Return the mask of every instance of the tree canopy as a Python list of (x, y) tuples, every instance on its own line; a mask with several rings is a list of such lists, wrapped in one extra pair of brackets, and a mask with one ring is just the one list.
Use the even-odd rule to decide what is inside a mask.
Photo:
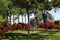
[[(60, 0), (50, 0), (52, 1), (46, 0), (0, 0), (0, 13), (1, 15), (5, 15), (8, 14), (6, 10), (9, 9), (8, 11), (11, 11), (11, 13), (19, 13), (20, 11), (18, 8), (22, 8), (21, 12), (22, 10), (22, 13), (26, 13), (28, 9), (29, 12), (31, 10), (37, 12), (37, 13), (42, 13), (43, 8), (44, 9), (47, 10), (51, 10), (51, 7), (60, 7)], [(15, 6), (16, 8), (14, 8)], [(13, 6), (14, 6), (14, 7), (13, 8)], [(39, 11), (40, 11), (41, 12), (39, 12)]]

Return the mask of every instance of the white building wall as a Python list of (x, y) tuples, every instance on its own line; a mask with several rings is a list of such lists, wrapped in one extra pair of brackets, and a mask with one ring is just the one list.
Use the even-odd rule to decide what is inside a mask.
[(13, 24), (13, 14), (11, 17), (11, 24)]
[[(19, 22), (21, 22), (22, 24), (22, 19), (23, 21), (24, 24), (25, 22), (25, 17), (26, 19), (26, 23), (28, 23), (28, 19), (27, 14), (23, 16), (23, 19), (22, 18), (22, 15), (19, 16)], [(30, 15), (30, 19), (34, 19), (34, 17), (35, 17), (33, 13)], [(13, 24), (13, 19), (13, 15), (11, 15), (11, 24)], [(15, 20), (14, 21), (16, 23), (18, 23), (18, 19), (17, 19)], [(10, 21), (10, 18), (8, 16), (8, 21)], [(14, 15), (14, 17), (17, 17), (17, 15)]]

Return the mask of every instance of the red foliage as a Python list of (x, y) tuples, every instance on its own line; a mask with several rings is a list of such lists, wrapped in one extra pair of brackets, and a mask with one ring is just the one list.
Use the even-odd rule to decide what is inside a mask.
[(56, 29), (59, 29), (60, 31), (60, 24), (57, 24)]
[(7, 24), (7, 29), (12, 31), (16, 28), (12, 25), (10, 24)]
[(49, 28), (54, 29), (60, 29), (60, 24), (56, 25), (55, 23), (51, 22), (46, 22), (44, 23), (40, 23), (40, 27), (45, 28), (45, 30), (46, 32)]
[(41, 22), (39, 26), (43, 28), (45, 25), (45, 24)]
[(28, 27), (28, 24), (23, 23), (21, 24), (23, 28), (28, 29), (29, 25)]
[(52, 22), (46, 22), (44, 23), (40, 23), (40, 26), (43, 27), (50, 27), (56, 25)]
[(21, 28), (21, 24), (17, 24), (15, 25), (14, 26), (15, 30), (19, 30), (17, 29)]
[(48, 22), (43, 23), (45, 24), (45, 27), (49, 27), (50, 25), (49, 24), (51, 23)]
[(0, 27), (0, 34), (4, 33), (4, 31), (2, 27)]
[(4, 31), (2, 23), (0, 23), (0, 34), (4, 33)]
[(15, 25), (7, 24), (7, 29), (13, 31), (14, 30), (18, 30), (19, 28), (23, 28), (28, 29), (29, 26), (27, 25), (29, 24), (22, 23)]
[[(53, 22), (46, 22), (42, 23), (42, 21), (39, 26), (40, 26), (40, 27), (45, 29), (45, 31), (48, 31), (49, 28), (53, 29), (57, 29), (60, 30), (60, 24), (56, 24)], [(13, 31), (22, 27), (23, 28), (25, 28), (27, 30), (29, 26), (30, 25), (23, 23), (22, 23), (15, 25), (7, 24), (6, 28), (9, 30)], [(3, 26), (0, 22), (0, 34), (4, 33), (5, 32), (3, 28)]]

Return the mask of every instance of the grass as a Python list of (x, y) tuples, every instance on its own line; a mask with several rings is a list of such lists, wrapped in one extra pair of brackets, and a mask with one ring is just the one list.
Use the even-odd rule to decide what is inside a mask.
[[(52, 35), (40, 35), (40, 36), (31, 36), (31, 37), (24, 36), (24, 37), (18, 37), (19, 40), (60, 40), (60, 36), (57, 36), (57, 35), (53, 36)], [(57, 37), (56, 36), (57, 36)]]
[[(60, 40), (60, 33), (59, 35), (60, 32), (55, 32), (57, 31), (51, 32), (43, 32), (42, 31), (35, 33), (31, 33), (31, 34), (30, 38), (29, 36), (19, 36), (18, 39), (21, 40)], [(55, 36), (55, 34), (56, 34), (56, 35)]]
[(42, 31), (44, 30), (36, 31), (30, 31), (31, 36), (30, 34), (30, 36), (27, 35), (27, 31), (23, 31), (17, 30), (19, 31), (15, 31), (11, 32), (9, 31), (4, 34), (6, 36), (1, 36), (0, 38), (4, 40), (9, 40), (8, 36), (12, 37), (13, 39), (15, 35), (16, 36), (18, 40), (60, 40), (60, 32), (55, 30), (51, 30), (47, 32)]

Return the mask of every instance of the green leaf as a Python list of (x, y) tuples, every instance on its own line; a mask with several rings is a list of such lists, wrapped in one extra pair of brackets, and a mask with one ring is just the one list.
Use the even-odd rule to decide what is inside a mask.
[(12, 14), (15, 14), (20, 13), (20, 10), (17, 8), (12, 8), (11, 11)]
[(27, 11), (24, 7), (21, 11), (24, 15)]
[(0, 21), (3, 22), (5, 21), (5, 18), (4, 20), (2, 15), (0, 15)]

